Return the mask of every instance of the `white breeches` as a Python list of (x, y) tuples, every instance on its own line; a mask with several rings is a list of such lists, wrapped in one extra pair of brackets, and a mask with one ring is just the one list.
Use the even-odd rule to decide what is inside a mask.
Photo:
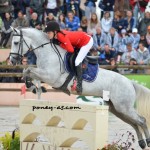
[(75, 66), (77, 66), (81, 63), (88, 53), (92, 47), (93, 45), (93, 38), (91, 37), (89, 41), (85, 46), (81, 47), (81, 48), (76, 58), (75, 62)]

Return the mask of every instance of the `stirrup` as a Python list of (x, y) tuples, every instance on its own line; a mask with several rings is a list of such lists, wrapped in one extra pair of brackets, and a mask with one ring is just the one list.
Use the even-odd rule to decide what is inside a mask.
[(82, 87), (82, 83), (77, 83), (76, 90), (78, 94), (82, 94), (82, 89), (83, 91)]
[(29, 88), (33, 85), (34, 85), (31, 80), (27, 79), (25, 79), (25, 83), (27, 88)]

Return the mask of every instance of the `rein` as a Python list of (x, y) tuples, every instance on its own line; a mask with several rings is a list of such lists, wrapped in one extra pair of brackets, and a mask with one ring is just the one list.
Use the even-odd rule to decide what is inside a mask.
[[(63, 64), (64, 67), (65, 65), (64, 60), (63, 60), (61, 55), (55, 44), (52, 42), (52, 39), (50, 43), (51, 43), (51, 46), (54, 50), (57, 55), (58, 55), (60, 67), (60, 71), (63, 75), (65, 73), (65, 69), (62, 73), (61, 70), (62, 70), (61, 67), (61, 60)], [(53, 46), (54, 46), (54, 47), (53, 48)]]

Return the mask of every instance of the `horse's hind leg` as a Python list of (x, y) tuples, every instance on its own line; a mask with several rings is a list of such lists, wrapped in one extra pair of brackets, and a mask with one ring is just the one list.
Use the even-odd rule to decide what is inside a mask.
[(121, 113), (117, 112), (112, 103), (110, 101), (109, 106), (110, 112), (111, 112), (116, 116), (125, 122), (132, 126), (135, 130), (136, 131), (139, 142), (140, 147), (143, 149), (146, 147), (146, 144), (144, 140), (143, 139), (142, 134), (139, 129), (138, 125), (131, 122), (131, 121), (124, 117), (125, 116)]
[(147, 146), (150, 147), (150, 134), (148, 128), (146, 124), (146, 119), (142, 116), (139, 115), (140, 119), (143, 120), (144, 124), (141, 124), (141, 127), (143, 130), (146, 138)]
[[(123, 117), (125, 118), (131, 122), (133, 123), (131, 124), (135, 124), (141, 127), (143, 130), (145, 134), (147, 141), (146, 141), (148, 146), (150, 146), (149, 142), (150, 136), (146, 123), (146, 119), (143, 117), (137, 114), (137, 113), (134, 108), (128, 107), (124, 105), (122, 107), (117, 105), (114, 105), (117, 112), (125, 116)], [(142, 146), (141, 142), (139, 140), (139, 145)]]

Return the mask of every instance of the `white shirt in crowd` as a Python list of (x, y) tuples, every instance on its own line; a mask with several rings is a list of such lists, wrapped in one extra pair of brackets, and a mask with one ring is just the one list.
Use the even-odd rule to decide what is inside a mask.
[(47, 9), (55, 9), (57, 7), (57, 3), (56, 0), (48, 0), (47, 7)]
[(112, 18), (110, 17), (109, 19), (105, 19), (104, 16), (101, 21), (101, 25), (103, 32), (107, 32), (107, 34), (112, 26)]

